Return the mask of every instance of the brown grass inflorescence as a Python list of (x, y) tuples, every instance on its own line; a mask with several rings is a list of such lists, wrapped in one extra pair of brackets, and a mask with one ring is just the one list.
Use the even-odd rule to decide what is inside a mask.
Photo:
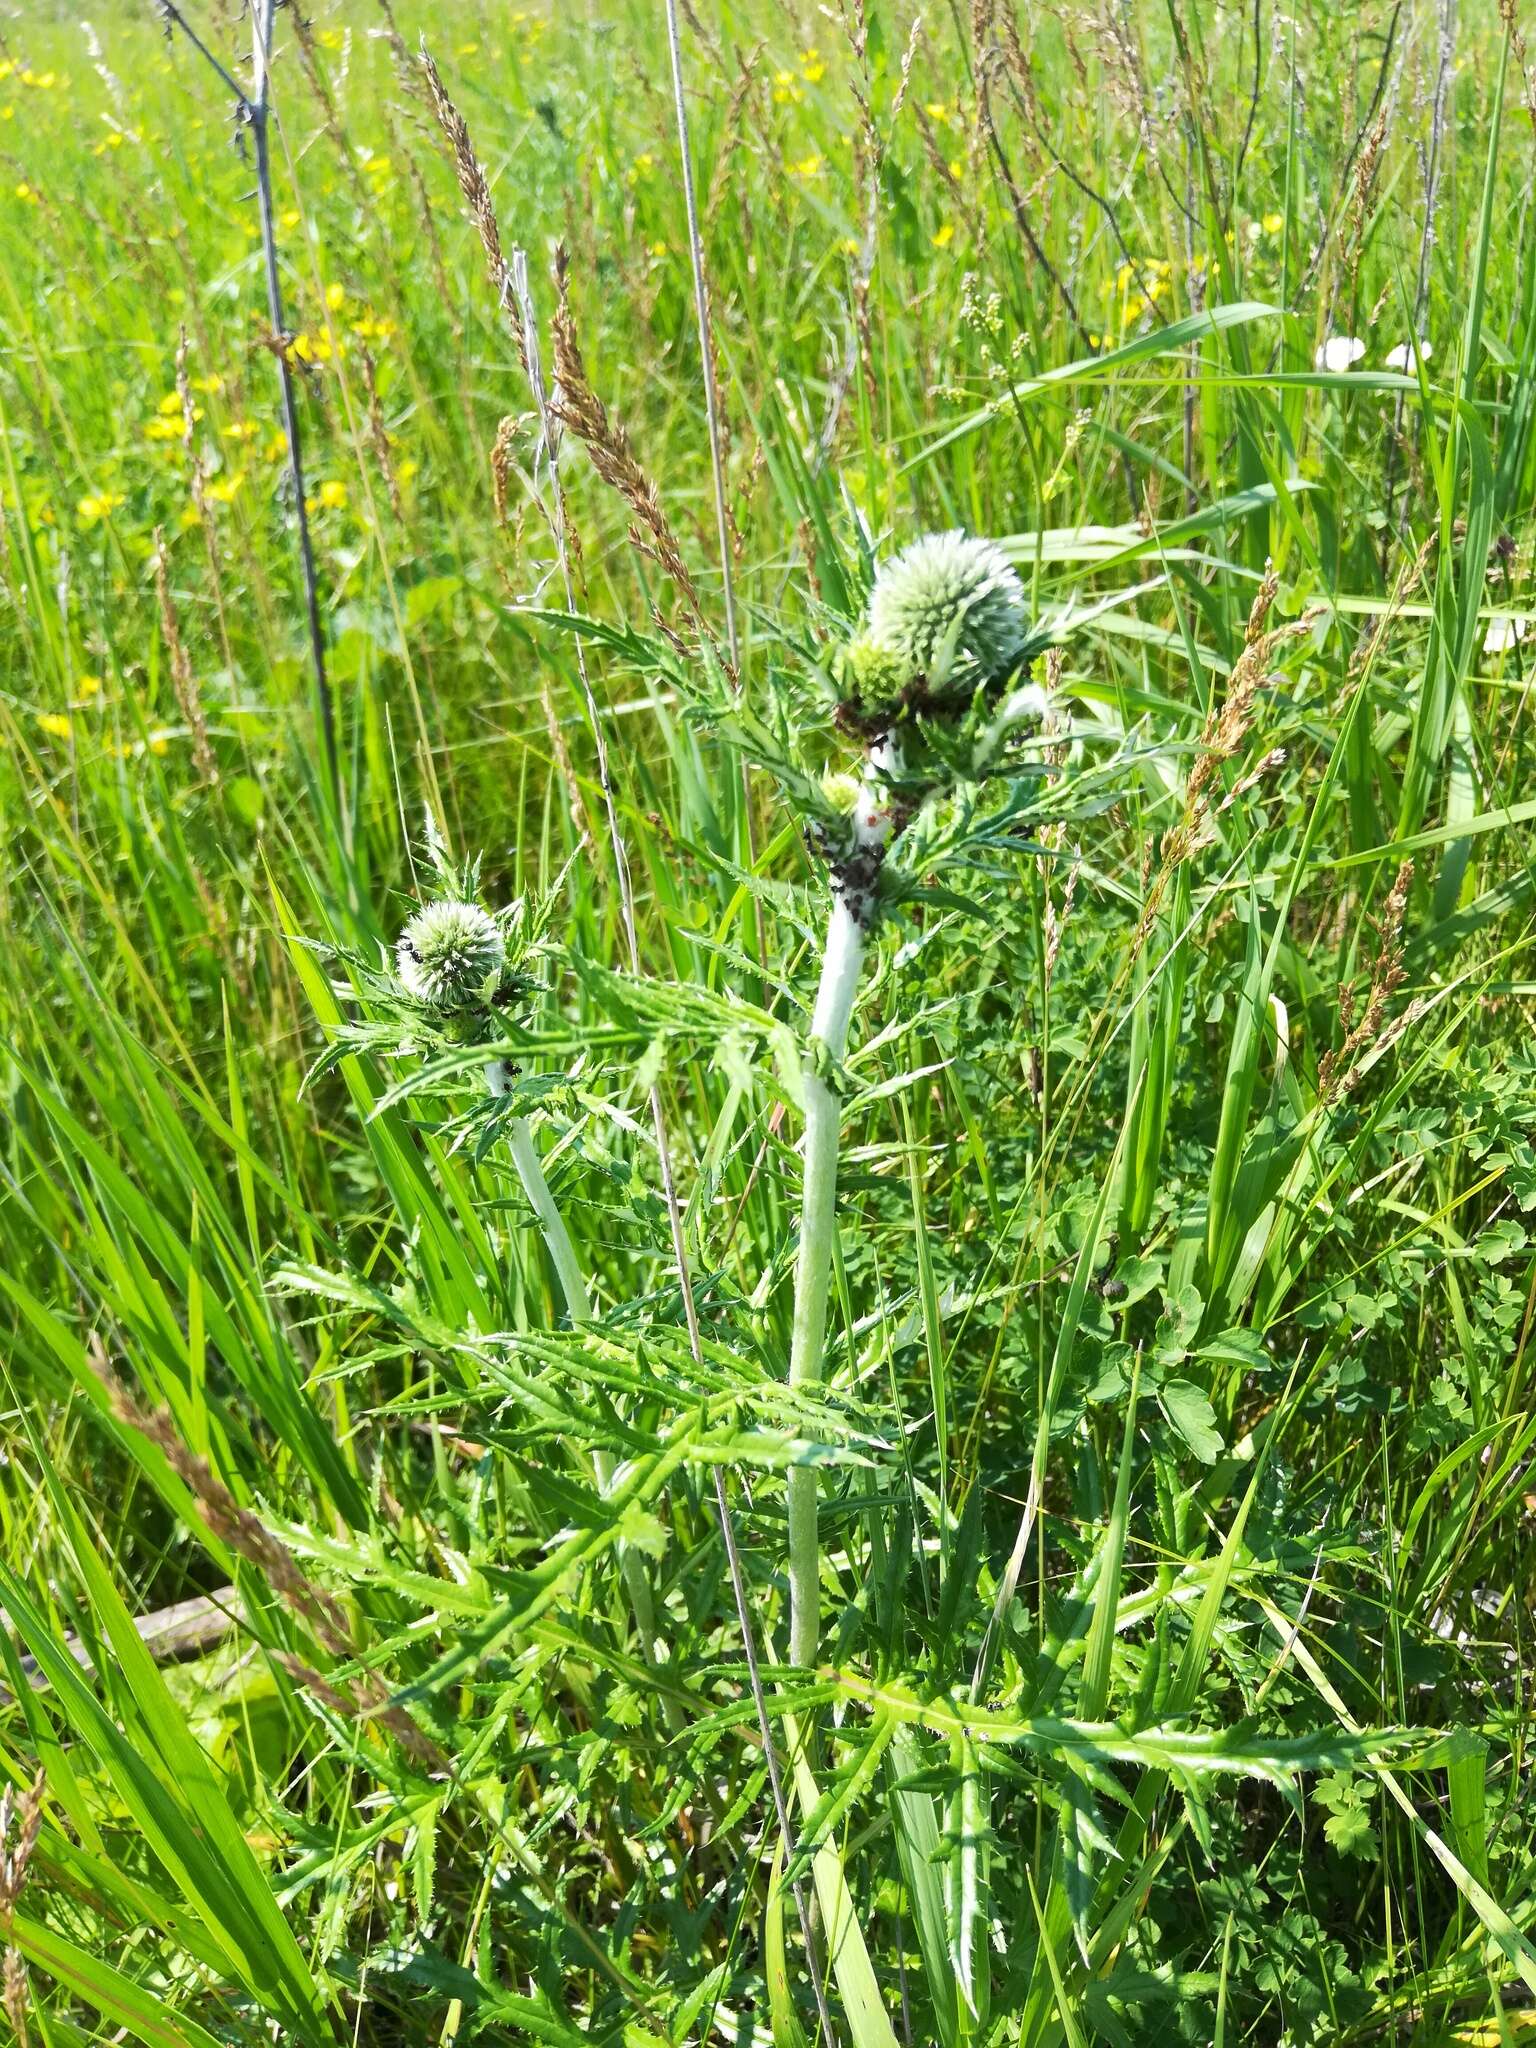
[[(7, 1942), (0, 1970), (0, 2003), (20, 2048), (29, 2048), (28, 1992), (25, 1962), (13, 1936), (14, 1913), (24, 1887), (29, 1865), (39, 1837), (46, 1772), (40, 1767), (18, 1803), (14, 1787), (7, 1785), (0, 1797), (0, 1932)], [(12, 1843), (13, 1822), (16, 1840)]]
[[(352, 1628), (338, 1599), (307, 1576), (295, 1555), (250, 1509), (242, 1506), (205, 1460), (183, 1443), (169, 1414), (145, 1411), (113, 1370), (99, 1342), (90, 1351), (92, 1367), (106, 1389), (116, 1418), (154, 1444), (192, 1495), (208, 1528), (259, 1573), (271, 1590), (330, 1656), (350, 1661), (356, 1654)], [(323, 1681), (325, 1702), (344, 1701), (351, 1718), (375, 1721), (395, 1738), (402, 1750), (427, 1769), (446, 1770), (447, 1760), (404, 1710), (392, 1704), (388, 1687), (373, 1672)], [(276, 1659), (287, 1668), (285, 1653)]]

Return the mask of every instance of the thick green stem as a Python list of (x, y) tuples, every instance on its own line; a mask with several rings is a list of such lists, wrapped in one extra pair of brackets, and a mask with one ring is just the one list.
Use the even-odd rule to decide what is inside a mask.
[[(573, 1326), (593, 1321), (592, 1301), (572, 1240), (551, 1192), (526, 1118), (518, 1115), (510, 1123), (510, 1148), (522, 1187), (539, 1220), (544, 1239), (558, 1277)], [(640, 1557), (625, 1545), (620, 1547), (620, 1566), (647, 1658), (651, 1657), (655, 1642), (655, 1615), (650, 1586)], [(612, 1491), (616, 1468), (610, 1453), (598, 1448), (593, 1453), (593, 1468), (598, 1487), (605, 1496)], [(490, 1085), (495, 1093), (505, 1077), (490, 1071)]]
[[(823, 1374), (827, 1307), (833, 1259), (841, 1105), (823, 1070), (827, 1062), (841, 1062), (845, 1052), (851, 1008), (865, 949), (868, 930), (840, 893), (834, 897), (811, 1028), (812, 1045), (804, 1066), (805, 1131), (802, 1212), (796, 1272), (789, 1381), (792, 1388), (819, 1386)], [(795, 1466), (789, 1470), (787, 1503), (790, 1598), (790, 1662), (804, 1666), (815, 1665), (819, 1642), (820, 1552), (818, 1530), (818, 1479), (814, 1466)]]

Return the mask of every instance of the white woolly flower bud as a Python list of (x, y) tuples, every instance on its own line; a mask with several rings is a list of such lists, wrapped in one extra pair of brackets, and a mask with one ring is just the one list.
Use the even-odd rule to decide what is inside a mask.
[(957, 656), (969, 657), (989, 680), (1007, 673), (1023, 650), (1030, 622), (1023, 587), (1007, 558), (994, 543), (956, 531), (922, 536), (880, 568), (870, 595), (868, 637), (930, 675), (947, 672)]
[(396, 957), (398, 978), (407, 995), (441, 1009), (458, 1008), (482, 996), (488, 982), (502, 967), (505, 950), (502, 934), (494, 919), (477, 904), (451, 899), (426, 905), (409, 920), (398, 939)]

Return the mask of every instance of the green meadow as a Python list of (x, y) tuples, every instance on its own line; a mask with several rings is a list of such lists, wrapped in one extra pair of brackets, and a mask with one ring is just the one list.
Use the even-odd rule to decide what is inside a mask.
[(671, 2048), (1501, 2047), (1536, 2036), (1536, 981), (1530, 668), (1536, 657), (1536, 12), (1495, 0), (1085, 0), (1081, 7), (735, 0), (312, 0), (108, 0), (90, 12), (12, 0), (0, 41), (0, 2012), (35, 2048), (444, 2048), (468, 2042)]

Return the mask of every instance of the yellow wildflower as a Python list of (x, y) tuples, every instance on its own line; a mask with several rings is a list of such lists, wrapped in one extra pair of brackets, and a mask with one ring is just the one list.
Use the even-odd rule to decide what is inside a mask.
[(326, 287), (325, 302), (328, 309), (334, 312), (342, 310), (346, 306), (347, 296), (344, 286), (337, 282), (333, 282)]
[(107, 490), (85, 495), (77, 503), (76, 512), (82, 523), (89, 526), (106, 519), (125, 502), (124, 494)]
[(388, 318), (380, 318), (369, 312), (351, 324), (351, 334), (365, 341), (387, 341), (396, 333), (396, 324)]
[(67, 715), (56, 713), (39, 713), (36, 718), (40, 728), (51, 737), (66, 740), (72, 737), (72, 722)]
[(947, 247), (952, 240), (955, 232), (953, 224), (946, 222), (935, 232), (931, 239), (934, 247), (940, 249)]

